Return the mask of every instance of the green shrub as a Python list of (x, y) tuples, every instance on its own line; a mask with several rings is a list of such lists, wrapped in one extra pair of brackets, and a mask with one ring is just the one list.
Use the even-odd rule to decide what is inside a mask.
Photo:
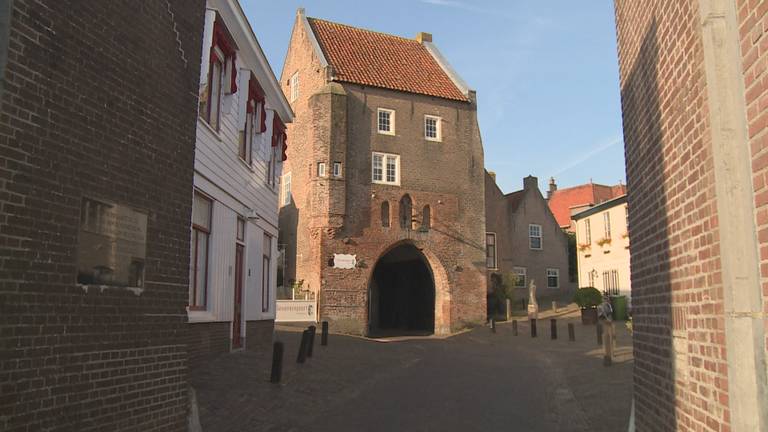
[(585, 287), (583, 288), (579, 288), (575, 293), (573, 301), (581, 308), (585, 308), (596, 307), (602, 303), (602, 295), (599, 290), (593, 287)]

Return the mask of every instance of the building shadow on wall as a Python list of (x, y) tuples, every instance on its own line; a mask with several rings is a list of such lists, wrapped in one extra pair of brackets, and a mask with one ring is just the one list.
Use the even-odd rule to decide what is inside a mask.
[(629, 225), (632, 240), (631, 251), (631, 279), (633, 291), (633, 338), (635, 362), (634, 391), (637, 430), (675, 430), (676, 419), (675, 406), (675, 372), (672, 327), (672, 299), (670, 271), (669, 226), (667, 215), (667, 194), (665, 178), (664, 142), (658, 80), (658, 25), (654, 17), (646, 31), (635, 63), (621, 91), (625, 140), (626, 171), (628, 183)]

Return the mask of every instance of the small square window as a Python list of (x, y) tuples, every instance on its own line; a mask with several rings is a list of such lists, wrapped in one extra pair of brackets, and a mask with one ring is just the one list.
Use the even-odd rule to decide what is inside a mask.
[(432, 141), (441, 141), (441, 117), (427, 115), (425, 118), (425, 139)]
[(527, 272), (525, 267), (514, 267), (513, 272), (515, 276), (515, 280), (514, 285), (517, 288), (526, 288), (526, 274)]
[(379, 133), (383, 134), (394, 135), (395, 129), (395, 111), (387, 109), (379, 108), (377, 118), (377, 128)]
[(319, 162), (317, 165), (317, 175), (320, 177), (325, 177), (326, 175), (326, 164), (323, 162)]
[(342, 166), (341, 162), (334, 162), (333, 165), (333, 176), (336, 177), (341, 177), (342, 175)]
[(398, 155), (379, 153), (372, 153), (372, 183), (399, 185), (400, 181), (400, 156)]
[(244, 241), (245, 235), (245, 220), (241, 217), (237, 217), (236, 238), (240, 242)]
[(546, 270), (547, 280), (547, 287), (550, 288), (559, 288), (559, 269), (548, 269)]

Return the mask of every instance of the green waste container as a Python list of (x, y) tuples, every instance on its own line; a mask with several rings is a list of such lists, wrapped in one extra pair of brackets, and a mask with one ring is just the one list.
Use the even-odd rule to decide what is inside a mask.
[(625, 321), (628, 319), (627, 296), (613, 296), (610, 298), (613, 311), (613, 319), (617, 321)]

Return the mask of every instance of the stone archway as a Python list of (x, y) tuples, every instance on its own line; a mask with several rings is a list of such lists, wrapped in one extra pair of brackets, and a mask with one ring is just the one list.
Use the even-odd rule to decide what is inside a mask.
[(433, 269), (427, 257), (416, 246), (409, 242), (395, 245), (380, 256), (372, 272), (368, 292), (369, 313), (368, 326), (368, 334), (372, 336), (387, 335), (426, 335), (435, 333), (436, 325), (436, 315), (440, 309), (436, 300), (439, 296)]

